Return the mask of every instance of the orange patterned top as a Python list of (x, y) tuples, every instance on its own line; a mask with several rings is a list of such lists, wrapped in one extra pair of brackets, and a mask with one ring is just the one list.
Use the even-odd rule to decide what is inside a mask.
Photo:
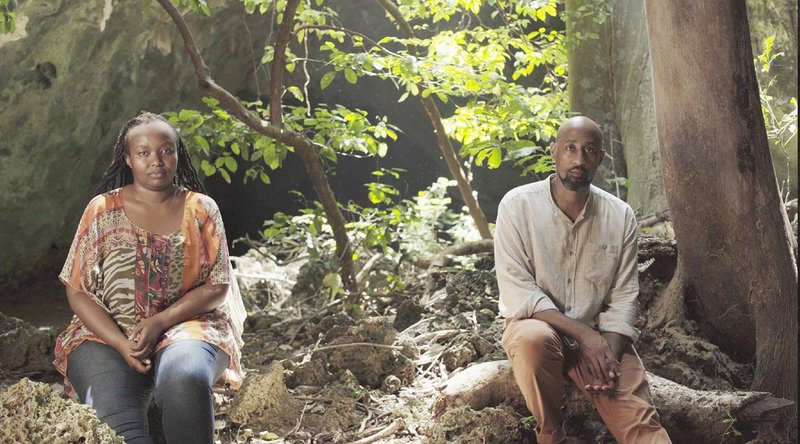
[[(138, 322), (160, 312), (191, 290), (199, 286), (230, 283), (233, 278), (229, 260), (224, 228), (219, 210), (213, 199), (201, 193), (186, 191), (184, 213), (180, 228), (172, 234), (162, 235), (152, 233), (133, 224), (125, 213), (120, 188), (93, 198), (85, 209), (66, 261), (59, 278), (64, 284), (87, 294), (109, 313), (127, 337)], [(240, 364), (241, 328), (234, 328), (228, 304), (223, 304), (215, 310), (176, 325), (163, 332), (156, 347), (156, 352), (174, 342), (187, 339), (201, 340), (216, 346), (229, 355), (229, 365), (220, 381), (235, 388), (241, 384), (243, 374)], [(68, 391), (67, 356), (86, 340), (104, 342), (86, 328), (76, 315), (70, 325), (56, 340), (54, 366), (64, 375)]]

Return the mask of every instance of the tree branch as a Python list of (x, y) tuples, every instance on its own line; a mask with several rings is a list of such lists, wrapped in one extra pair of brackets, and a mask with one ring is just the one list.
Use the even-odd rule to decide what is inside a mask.
[(314, 189), (318, 196), (334, 233), (340, 267), (340, 273), (344, 287), (350, 291), (351, 298), (356, 296), (359, 292), (353, 269), (352, 250), (345, 226), (345, 221), (326, 176), (322, 162), (313, 142), (301, 134), (269, 124), (245, 107), (238, 98), (214, 82), (185, 21), (178, 11), (169, 0), (157, 0), (175, 24), (183, 40), (198, 79), (201, 90), (206, 94), (220, 101), (220, 106), (255, 131), (279, 142), (294, 147), (296, 152), (303, 162)]
[(294, 23), (294, 17), (299, 4), (300, 0), (289, 0), (285, 7), (282, 24), (279, 28), (274, 50), (274, 58), (271, 69), (270, 98), (270, 115), (272, 124), (278, 128), (282, 128), (282, 105), (283, 73), (285, 66), (285, 53), (292, 34), (291, 28)]
[[(474, 196), (472, 187), (463, 170), (444, 127), (440, 113), (432, 97), (420, 97), (423, 107), (428, 115), (434, 129), (439, 147), (451, 175), (456, 181), (461, 196), (480, 234), (483, 239), (491, 239), (492, 235), (485, 215)], [(416, 38), (413, 30), (395, 4), (388, 0), (377, 0), (380, 5), (391, 15), (395, 23), (407, 38)], [(416, 49), (412, 46), (408, 46), (408, 53), (412, 56), (416, 56)]]

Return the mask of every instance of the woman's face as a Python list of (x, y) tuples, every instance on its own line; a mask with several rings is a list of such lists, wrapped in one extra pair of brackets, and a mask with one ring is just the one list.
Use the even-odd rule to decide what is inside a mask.
[(176, 174), (178, 161), (177, 144), (178, 137), (175, 130), (165, 122), (157, 120), (139, 125), (130, 129), (127, 136), (127, 152), (125, 156), (126, 164), (131, 168), (134, 184), (149, 190), (158, 191), (167, 189), (171, 187)]

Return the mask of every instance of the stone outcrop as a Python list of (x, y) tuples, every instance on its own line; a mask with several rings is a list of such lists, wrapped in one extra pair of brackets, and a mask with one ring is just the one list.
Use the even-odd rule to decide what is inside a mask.
[(80, 442), (90, 444), (101, 444), (124, 443), (123, 439), (117, 436), (111, 428), (98, 420), (94, 410), (89, 407), (61, 397), (50, 385), (31, 381), (24, 378), (0, 394), (0, 442), (9, 443), (67, 443)]
[(10, 317), (0, 312), (0, 372), (11, 375), (22, 375), (53, 376), (58, 375), (52, 365), (55, 334), (52, 329), (38, 329), (22, 320), (14, 317)]
[[(0, 262), (0, 279), (8, 283), (27, 276), (47, 255), (63, 256), (63, 249), (68, 246), (79, 216), (111, 155), (118, 132), (125, 121), (142, 111), (164, 112), (186, 107), (199, 108), (201, 95), (184, 49), (171, 22), (154, 2), (146, 7), (140, 2), (101, 0), (70, 2), (59, 0), (33, 1), (19, 0), (17, 10), (18, 26), (15, 34), (0, 36), (0, 135)], [(246, 29), (258, 29), (261, 16), (248, 17), (246, 28), (240, 2), (229, 0), (210, 1), (214, 16), (212, 20), (189, 12), (186, 16), (217, 81), (236, 93), (252, 89), (254, 51), (258, 53), (263, 42), (248, 38)]]

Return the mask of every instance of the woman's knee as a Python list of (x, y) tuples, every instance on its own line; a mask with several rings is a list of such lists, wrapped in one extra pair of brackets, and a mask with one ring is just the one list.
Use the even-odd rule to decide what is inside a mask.
[[(211, 387), (219, 376), (220, 370), (219, 360), (225, 357), (224, 353), (214, 346), (200, 341), (182, 341), (171, 345), (160, 351), (155, 364), (155, 389), (157, 402), (164, 398), (173, 396), (184, 397), (191, 396), (210, 397)], [(220, 352), (224, 356), (219, 356)]]

